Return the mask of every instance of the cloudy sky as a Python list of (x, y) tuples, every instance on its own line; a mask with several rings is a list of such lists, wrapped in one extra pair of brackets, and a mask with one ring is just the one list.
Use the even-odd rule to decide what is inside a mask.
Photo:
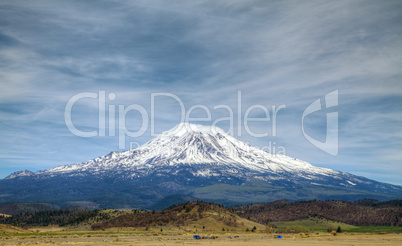
[[(152, 138), (151, 124), (156, 134), (168, 130), (178, 124), (182, 118), (206, 118), (210, 112), (211, 119), (191, 121), (209, 125), (220, 119), (217, 125), (237, 138), (250, 144), (274, 152), (285, 150), (287, 155), (307, 161), (314, 165), (348, 172), (385, 182), (402, 185), (402, 1), (137, 1), (10, 1), (2, 0), (0, 7), (0, 179), (17, 170), (27, 169), (37, 171), (60, 165), (81, 162), (115, 151), (129, 149), (130, 145), (143, 144)], [(326, 143), (339, 154), (331, 154), (312, 144), (302, 132), (302, 116), (307, 107), (319, 98), (323, 109), (310, 114), (304, 118), (305, 134), (323, 143), (327, 138), (327, 115), (338, 112), (338, 148), (335, 142)], [(329, 109), (324, 95), (338, 91), (338, 105)], [(73, 125), (80, 132), (96, 132), (96, 137), (81, 137), (70, 130)], [(249, 123), (246, 130), (244, 121), (245, 116), (270, 120)], [(71, 108), (71, 122), (66, 121), (66, 105), (76, 99)], [(101, 108), (101, 118), (105, 123), (99, 124), (99, 100), (105, 108), (105, 119)], [(276, 127), (274, 127), (273, 108), (283, 107), (276, 115)], [(140, 136), (126, 136), (124, 128), (131, 132)], [(268, 135), (259, 138), (251, 132)], [(106, 97), (103, 105), (103, 93)]]

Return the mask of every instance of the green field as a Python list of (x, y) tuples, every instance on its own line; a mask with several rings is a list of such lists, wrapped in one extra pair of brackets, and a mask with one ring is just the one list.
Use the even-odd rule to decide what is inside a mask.
[(358, 227), (347, 230), (344, 230), (348, 232), (365, 233), (402, 233), (402, 227), (396, 226), (358, 226)]
[(279, 222), (273, 222), (270, 224), (274, 226), (277, 232), (288, 232), (292, 233), (307, 232), (327, 232), (330, 227), (335, 231), (337, 230), (338, 226), (340, 226), (342, 232), (346, 232), (367, 233), (402, 233), (402, 227), (394, 226), (355, 226), (347, 224), (329, 220), (322, 218), (311, 218), (304, 220), (289, 221)]

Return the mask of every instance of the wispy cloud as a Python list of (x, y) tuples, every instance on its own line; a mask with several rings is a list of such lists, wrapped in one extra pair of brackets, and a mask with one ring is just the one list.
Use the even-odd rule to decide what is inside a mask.
[[(173, 93), (182, 100), (187, 111), (192, 105), (203, 104), (212, 111), (212, 120), (228, 115), (226, 110), (213, 108), (224, 103), (232, 108), (237, 119), (238, 90), (242, 92), (242, 114), (251, 106), (259, 103), (270, 109), (272, 105), (287, 105), (278, 115), (277, 137), (254, 138), (246, 134), (237, 137), (253, 145), (264, 146), (270, 141), (285, 147), (289, 155), (306, 160), (316, 165), (362, 174), (387, 182), (400, 183), (402, 170), (400, 151), (402, 139), (400, 128), (402, 107), (401, 65), (402, 61), (402, 26), (402, 4), (398, 1), (377, 2), (372, 1), (153, 1), (74, 1), (3, 1), (0, 5), (0, 127), (1, 165), (0, 176), (6, 176), (11, 170), (48, 168), (56, 165), (84, 161), (118, 148), (117, 137), (83, 139), (71, 134), (64, 123), (64, 109), (68, 100), (77, 93), (104, 91), (117, 94), (114, 101), (107, 101), (108, 105), (141, 105), (150, 113), (151, 93), (160, 92)], [(334, 90), (339, 90), (339, 156), (333, 157), (319, 150), (306, 140), (301, 131), (301, 116), (305, 108), (315, 100)], [(166, 130), (178, 123), (180, 112), (176, 100), (160, 97), (156, 106), (156, 132)], [(73, 119), (78, 128), (88, 130), (97, 129), (97, 101), (88, 99), (77, 104), (73, 109)], [(325, 135), (324, 113), (308, 120), (310, 133), (316, 136)], [(126, 120), (133, 130), (142, 123), (138, 114), (129, 113)], [(253, 130), (261, 133), (272, 127), (272, 121), (265, 124), (255, 124)], [(143, 137), (128, 140), (144, 143), (151, 138), (149, 129)], [(194, 111), (193, 116), (202, 116), (203, 111)], [(222, 122), (221, 126), (227, 130), (229, 122)], [(254, 111), (255, 115), (262, 116), (262, 112)]]

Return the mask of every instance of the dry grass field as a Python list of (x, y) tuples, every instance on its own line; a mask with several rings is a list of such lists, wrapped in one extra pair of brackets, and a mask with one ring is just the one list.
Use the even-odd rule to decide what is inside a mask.
[(266, 245), (361, 245), (402, 245), (402, 234), (338, 234), (334, 236), (328, 233), (321, 233), (312, 235), (298, 234), (286, 234), (280, 239), (276, 238), (276, 234), (228, 234), (215, 234), (216, 239), (211, 239), (212, 234), (206, 235), (199, 235), (208, 238), (197, 240), (193, 239), (193, 235), (188, 234), (178, 235), (180, 234), (164, 235), (126, 234), (122, 232), (114, 234), (84, 234), (71, 232), (69, 235), (58, 235), (48, 236), (41, 234), (35, 235), (35, 234), (20, 236), (17, 235), (0, 237), (0, 245), (237, 245), (253, 246)]

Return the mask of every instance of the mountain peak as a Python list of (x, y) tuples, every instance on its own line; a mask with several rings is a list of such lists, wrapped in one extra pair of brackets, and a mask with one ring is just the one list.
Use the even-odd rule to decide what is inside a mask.
[(222, 129), (216, 126), (210, 126), (198, 124), (184, 123), (180, 123), (173, 128), (169, 130), (162, 133), (161, 135), (166, 136), (174, 136), (178, 137), (182, 136), (186, 134), (193, 133), (210, 134), (225, 133)]
[[(265, 176), (289, 173), (301, 175), (301, 173), (312, 175), (316, 174), (325, 175), (332, 175), (339, 172), (328, 169), (315, 167), (306, 162), (281, 155), (274, 155), (240, 141), (228, 134), (218, 127), (186, 123), (181, 123), (171, 129), (160, 134), (145, 144), (135, 149), (121, 152), (114, 152), (87, 162), (56, 167), (39, 173), (67, 174), (80, 175), (85, 172), (98, 173), (106, 173), (117, 170), (130, 178), (143, 176), (143, 172), (152, 173), (167, 167), (188, 167), (197, 166), (198, 170), (194, 176), (222, 176), (235, 174), (242, 176)], [(267, 180), (267, 176), (260, 179)]]
[(4, 178), (6, 179), (10, 179), (18, 177), (26, 176), (30, 176), (35, 174), (32, 171), (28, 170), (21, 170), (23, 171), (18, 171), (13, 173), (6, 177)]

